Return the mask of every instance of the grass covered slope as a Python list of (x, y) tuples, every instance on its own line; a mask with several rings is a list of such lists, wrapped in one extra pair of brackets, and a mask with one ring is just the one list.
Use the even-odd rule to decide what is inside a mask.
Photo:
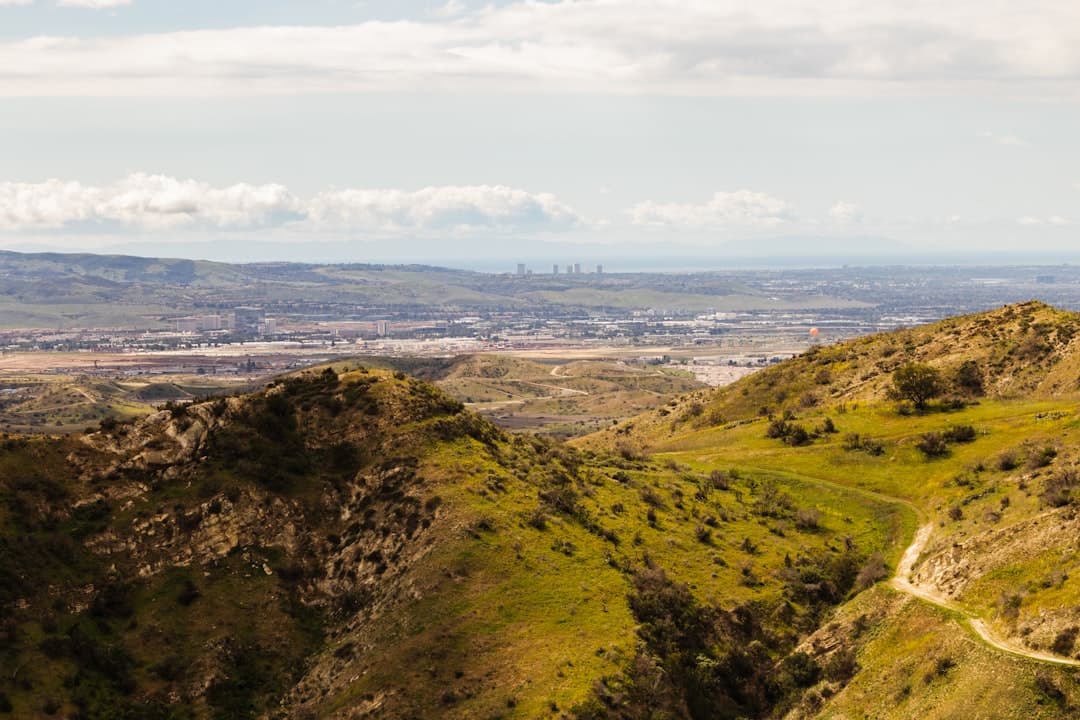
[(817, 407), (888, 400), (893, 388), (893, 372), (910, 363), (929, 364), (940, 372), (948, 396), (959, 398), (1053, 398), (1071, 395), (1080, 389), (1080, 316), (1033, 301), (980, 314), (953, 318), (929, 325), (812, 348), (794, 359), (768, 368), (745, 379), (735, 387), (692, 392), (658, 412), (629, 420), (616, 430), (620, 436), (639, 437), (642, 443), (655, 443), (693, 429), (717, 426), (767, 415), (782, 416), (784, 412), (804, 413)]
[(675, 397), (705, 387), (688, 374), (652, 367), (641, 367), (618, 361), (584, 361), (550, 364), (497, 355), (477, 355), (459, 359), (437, 382), (441, 389), (504, 427), (512, 429), (527, 429), (561, 437), (579, 435), (609, 426), (616, 421), (660, 406)]
[[(907, 579), (920, 596), (883, 586), (857, 597), (801, 647), (821, 666), (844, 663), (849, 677), (816, 679), (791, 717), (1061, 717), (1075, 712), (1080, 693), (1073, 671), (1059, 663), (1076, 663), (1080, 618), (1080, 557), (1077, 553), (1080, 426), (1077, 389), (1080, 361), (1071, 333), (1077, 318), (1033, 302), (985, 314), (822, 348), (715, 393), (700, 393), (579, 443), (595, 450), (606, 447), (630, 455), (647, 453), (663, 461), (695, 466), (723, 465), (775, 478), (778, 486), (807, 485), (821, 512), (837, 509), (831, 496), (854, 493), (910, 510), (905, 542), (912, 540), (915, 521), (929, 534)], [(940, 396), (920, 404), (894, 398), (897, 369), (929, 364), (943, 381)], [(884, 557), (892, 573), (900, 560), (895, 550)], [(1058, 665), (1024, 656), (1059, 658)]]
[[(0, 449), (0, 656), (0, 712), (16, 717), (55, 714), (95, 718), (632, 718), (1063, 717), (1080, 704), (1074, 668), (1025, 657), (1040, 652), (1069, 663), (1078, 653), (1080, 482), (1076, 469), (1080, 439), (1072, 345), (1064, 340), (1071, 317), (1034, 303), (936, 326), (985, 354), (933, 356), (954, 347), (924, 328), (821, 349), (723, 390), (694, 394), (573, 444), (505, 432), (436, 388), (393, 371), (323, 369), (280, 379), (258, 393), (176, 406), (133, 423), (106, 422), (98, 433), (64, 438), (6, 438)], [(902, 403), (886, 396), (897, 368), (930, 363), (948, 382), (941, 397)], [(777, 403), (785, 382), (797, 399), (799, 387), (829, 388), (813, 402)], [(841, 365), (840, 357), (890, 359), (874, 376)], [(913, 537), (925, 538), (901, 582), (889, 581)], [(1027, 361), (1016, 355), (1032, 332), (1048, 338), (1043, 355)]]
[(135, 423), (107, 423), (99, 433), (64, 438), (8, 439), (0, 452), (0, 655), (10, 672), (0, 677), (0, 715), (75, 714), (85, 718), (402, 717), (631, 717), (649, 707), (677, 716), (736, 717), (782, 711), (814, 676), (803, 656), (786, 659), (831, 607), (877, 580), (875, 552), (893, 553), (910, 521), (902, 511), (865, 494), (838, 493), (834, 510), (818, 511), (814, 487), (716, 463), (682, 463), (579, 451), (550, 441), (504, 433), (431, 386), (394, 372), (358, 370), (340, 374), (330, 370), (285, 378), (256, 394), (172, 407)]
[(236, 390), (244, 381), (191, 375), (163, 376), (152, 382), (131, 379), (121, 380), (78, 375), (43, 374), (9, 375), (2, 380), (3, 392), (0, 396), (0, 431), (15, 433), (80, 433), (103, 421), (123, 421), (151, 414), (166, 403), (188, 402), (193, 399)]

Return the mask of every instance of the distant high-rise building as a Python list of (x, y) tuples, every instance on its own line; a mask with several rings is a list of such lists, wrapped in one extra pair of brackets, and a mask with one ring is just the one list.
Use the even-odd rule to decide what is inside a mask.
[(567, 264), (566, 267), (566, 273), (569, 274), (573, 274), (573, 265), (571, 264)]
[(215, 331), (223, 329), (226, 325), (226, 321), (224, 317), (220, 315), (205, 315), (200, 317), (199, 330)]
[(196, 317), (186, 317), (176, 319), (175, 323), (177, 332), (182, 333), (194, 333), (199, 330), (200, 318)]
[(573, 270), (574, 274), (581, 274), (581, 264), (579, 263), (575, 263), (573, 267)]
[(517, 276), (524, 276), (526, 273), (526, 265), (523, 263), (517, 263)]
[(554, 275), (558, 275), (559, 273), (559, 266), (557, 263), (552, 265), (552, 274)]
[(248, 336), (256, 336), (260, 334), (260, 327), (265, 321), (265, 310), (260, 307), (238, 307), (234, 309), (234, 318), (233, 329), (236, 334)]
[(603, 265), (601, 264), (597, 264), (596, 267), (596, 274), (603, 274)]
[(376, 322), (376, 334), (380, 337), (384, 337), (388, 335), (390, 331), (390, 325), (389, 321), (385, 320), (380, 320)]

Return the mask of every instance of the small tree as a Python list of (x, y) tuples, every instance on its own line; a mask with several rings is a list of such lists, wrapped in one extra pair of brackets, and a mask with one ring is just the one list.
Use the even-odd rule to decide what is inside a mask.
[(928, 365), (916, 363), (909, 363), (899, 368), (893, 373), (892, 380), (896, 395), (902, 399), (911, 400), (919, 410), (925, 408), (930, 400), (941, 395), (944, 389), (942, 380), (938, 370)]
[(973, 360), (967, 360), (962, 363), (957, 370), (954, 380), (955, 384), (963, 391), (972, 395), (984, 395), (984, 390), (983, 377), (977, 362)]

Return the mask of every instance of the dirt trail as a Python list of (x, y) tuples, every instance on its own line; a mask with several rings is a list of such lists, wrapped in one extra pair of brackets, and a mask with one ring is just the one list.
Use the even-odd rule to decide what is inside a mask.
[(1010, 640), (997, 636), (982, 619), (972, 616), (934, 588), (912, 583), (910, 577), (920, 556), (928, 543), (933, 530), (933, 524), (929, 523), (919, 527), (911, 544), (905, 551), (898, 565), (896, 573), (890, 583), (894, 589), (963, 616), (970, 627), (985, 643), (1006, 653), (1038, 661), (1068, 666), (1080, 666), (1080, 661), (1043, 652), (1032, 650)]
[(555, 385), (524, 380), (508, 378), (509, 380), (530, 386), (559, 391), (562, 396), (588, 396), (591, 394), (587, 391), (568, 388)]
[[(924, 523), (918, 528), (912, 541), (901, 556), (895, 575), (890, 581), (890, 586), (896, 590), (942, 608), (961, 615), (977, 636), (989, 646), (1009, 654), (1041, 662), (1080, 668), (1080, 661), (1030, 649), (1012, 641), (998, 636), (987, 626), (984, 620), (973, 616), (935, 588), (911, 583), (911, 575), (933, 532), (934, 523)], [(767, 468), (752, 468), (758, 472), (785, 475), (806, 482), (860, 495), (880, 501), (907, 507), (919, 517), (926, 519), (921, 510), (911, 501), (870, 490), (841, 484), (817, 477)]]

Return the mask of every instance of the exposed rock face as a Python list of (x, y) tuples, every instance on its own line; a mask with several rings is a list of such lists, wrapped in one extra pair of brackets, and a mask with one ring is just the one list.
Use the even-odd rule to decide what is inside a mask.
[[(958, 542), (952, 542), (933, 547), (912, 576), (915, 584), (937, 588), (947, 598), (963, 601), (966, 593), (978, 590), (981, 581), (994, 573), (1039, 562), (1056, 553), (1066, 564), (1080, 552), (1080, 519), (1071, 508), (1061, 508), (1000, 528), (992, 528)], [(1026, 610), (1028, 594), (1051, 589), (1065, 582), (1069, 578), (1051, 565), (1041, 587), (1010, 587), (1000, 596), (996, 621), (1001, 631), (1012, 639), (1034, 650), (1043, 651), (1052, 648), (1055, 639), (1062, 631), (1080, 624), (1080, 608), (1068, 606), (1041, 607), (1033, 611)], [(1011, 609), (1006, 607), (1009, 603), (1016, 603)]]
[(135, 518), (129, 526), (121, 530), (110, 530), (90, 540), (88, 544), (91, 549), (104, 555), (121, 557), (127, 562), (134, 562), (138, 576), (147, 577), (169, 567), (186, 567), (196, 563), (206, 563), (226, 556), (237, 548), (255, 546), (278, 546), (291, 556), (297, 552), (303, 517), (296, 505), (278, 498), (259, 497), (256, 493), (244, 493), (234, 501), (224, 498), (215, 498), (189, 510), (164, 511), (145, 518)]
[(931, 548), (930, 553), (913, 574), (913, 581), (917, 584), (934, 586), (950, 597), (959, 597), (973, 584), (988, 573), (1012, 564), (1030, 562), (1052, 548), (1060, 548), (1063, 553), (1075, 552), (1080, 544), (1080, 520), (1066, 510), (1054, 510), (1033, 518), (1001, 528), (993, 528), (956, 543)]
[[(77, 587), (53, 587), (68, 611), (78, 616), (110, 614), (101, 607), (114, 602), (129, 615), (133, 588), (153, 588), (151, 602), (167, 614), (194, 602), (217, 583), (231, 611), (278, 618), (278, 626), (253, 638), (232, 637), (232, 629), (213, 625), (194, 632), (201, 639), (188, 668), (154, 670), (167, 688), (167, 705), (181, 704), (205, 710), (228, 702), (229, 684), (250, 657), (292, 658), (293, 665), (278, 671), (288, 680), (272, 692), (292, 687), (280, 711), (283, 717), (301, 716), (312, 702), (346, 690), (354, 680), (355, 659), (371, 642), (371, 628), (398, 605), (424, 596), (408, 571), (434, 550), (433, 530), (443, 517), (442, 502), (425, 478), (425, 456), (441, 442), (471, 433), (496, 437), (499, 431), (481, 419), (461, 415), (461, 406), (427, 385), (387, 373), (356, 373), (346, 381), (330, 373), (283, 381), (258, 394), (167, 408), (132, 424), (107, 424), (101, 431), (69, 440), (65, 460), (78, 488), (61, 512), (40, 503), (39, 514), (80, 523), (80, 547), (94, 557), (101, 574)], [(307, 617), (318, 618), (319, 634), (335, 640), (302, 669), (295, 661), (316, 648), (290, 649)], [(133, 648), (167, 630), (151, 618)], [(26, 614), (42, 611), (31, 600), (21, 599), (17, 607)], [(384, 699), (374, 696), (353, 706), (378, 708)], [(156, 700), (135, 695), (135, 708)], [(171, 641), (188, 642), (184, 633)]]

